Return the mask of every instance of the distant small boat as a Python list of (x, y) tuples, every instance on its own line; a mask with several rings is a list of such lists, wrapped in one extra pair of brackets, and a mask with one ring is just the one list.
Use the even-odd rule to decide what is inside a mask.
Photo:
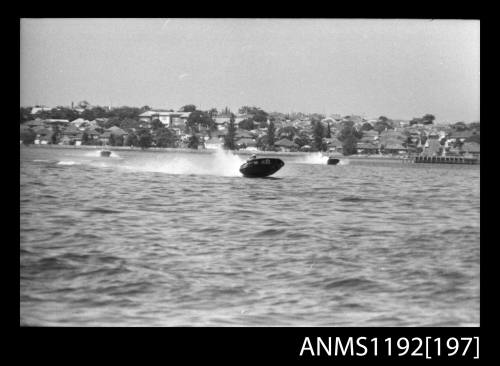
[(100, 156), (103, 157), (109, 157), (111, 155), (111, 151), (109, 150), (101, 150), (100, 152)]
[(265, 177), (273, 174), (284, 166), (284, 162), (280, 159), (274, 158), (255, 158), (249, 160), (240, 167), (240, 172), (246, 177)]
[(331, 157), (329, 157), (327, 163), (329, 165), (337, 165), (340, 161), (339, 159)]

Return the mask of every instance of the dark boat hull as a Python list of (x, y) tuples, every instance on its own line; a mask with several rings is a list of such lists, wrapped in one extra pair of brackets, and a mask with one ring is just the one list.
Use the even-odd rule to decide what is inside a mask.
[(338, 164), (340, 160), (336, 158), (329, 158), (327, 162), (328, 165), (336, 165)]
[(111, 155), (111, 151), (107, 150), (104, 150), (100, 152), (101, 157), (109, 157)]
[(284, 163), (281, 159), (273, 158), (257, 158), (259, 159), (254, 159), (247, 162), (240, 167), (240, 172), (246, 177), (265, 177), (273, 174), (283, 167)]

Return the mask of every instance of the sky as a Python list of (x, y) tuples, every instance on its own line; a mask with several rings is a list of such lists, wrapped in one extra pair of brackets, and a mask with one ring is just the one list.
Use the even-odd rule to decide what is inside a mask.
[(227, 106), (235, 112), (243, 105), (256, 106), (267, 111), (357, 115), (373, 118), (383, 115), (395, 119), (409, 119), (429, 113), (434, 115), (438, 123), (479, 121), (480, 117), (480, 71), (479, 62), (480, 40), (479, 20), (353, 19), (160, 19), (83, 18), (61, 19), (21, 19), (20, 56), (20, 106), (47, 105), (70, 105), (85, 100), (93, 105), (128, 106), (177, 109), (186, 104), (195, 104), (199, 109), (222, 108)]

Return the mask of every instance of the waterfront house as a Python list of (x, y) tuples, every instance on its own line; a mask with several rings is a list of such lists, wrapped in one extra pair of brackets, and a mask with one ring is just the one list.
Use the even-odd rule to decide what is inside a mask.
[(421, 155), (424, 156), (430, 156), (428, 157), (437, 156), (441, 156), (443, 153), (443, 147), (438, 139), (428, 139), (425, 144), (424, 147), (423, 151)]
[(459, 142), (457, 141), (463, 142), (467, 139), (474, 135), (473, 131), (467, 130), (465, 131), (456, 131), (452, 132), (448, 138), (448, 141), (451, 142)]
[(479, 144), (475, 142), (465, 142), (461, 148), (462, 151), (466, 153), (470, 154), (476, 157), (480, 156), (480, 144)]
[(236, 145), (241, 149), (251, 150), (252, 151), (256, 151), (257, 149), (256, 145), (257, 145), (255, 140), (250, 138), (243, 138), (236, 141)]
[(222, 138), (213, 137), (205, 141), (205, 147), (208, 149), (218, 149), (222, 147), (224, 142), (223, 138)]
[(400, 141), (396, 142), (397, 141), (392, 141), (384, 145), (381, 144), (381, 151), (383, 146), (383, 152), (386, 154), (403, 154), (407, 153), (407, 148), (402, 145)]
[(99, 136), (102, 134), (94, 128), (88, 128), (84, 130), (84, 133), (86, 133), (89, 139), (94, 141), (99, 139)]
[(279, 148), (280, 148), (280, 151), (287, 152), (297, 150), (299, 146), (293, 142), (285, 138), (284, 138), (274, 143), (276, 144), (273, 144)]
[(356, 147), (357, 149), (357, 153), (360, 154), (378, 154), (379, 152), (379, 145), (372, 142), (358, 142)]
[(34, 144), (47, 144), (51, 142), (51, 140), (53, 133), (50, 129), (46, 128), (38, 128), (35, 130), (36, 136)]

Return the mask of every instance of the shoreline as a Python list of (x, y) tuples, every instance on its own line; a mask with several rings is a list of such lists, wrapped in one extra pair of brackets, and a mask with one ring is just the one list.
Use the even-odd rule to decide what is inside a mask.
[[(106, 148), (112, 151), (131, 151), (148, 153), (180, 153), (203, 154), (213, 154), (217, 152), (217, 149), (198, 149), (198, 150), (186, 148), (160, 148), (154, 147), (146, 149), (142, 149), (138, 147), (112, 146), (106, 146)], [(245, 151), (233, 150), (232, 153), (236, 155), (250, 155), (255, 154), (259, 155), (274, 156), (305, 157), (315, 154), (319, 152), (286, 152), (264, 151)], [(55, 145), (49, 144), (43, 145), (34, 144), (30, 145), (20, 145), (21, 148), (63, 149), (76, 150), (98, 150), (102, 148), (101, 146), (83, 145)], [(361, 160), (396, 161), (402, 161), (405, 157), (385, 156), (381, 155), (363, 156), (351, 155), (347, 156), (341, 155), (338, 159)]]

